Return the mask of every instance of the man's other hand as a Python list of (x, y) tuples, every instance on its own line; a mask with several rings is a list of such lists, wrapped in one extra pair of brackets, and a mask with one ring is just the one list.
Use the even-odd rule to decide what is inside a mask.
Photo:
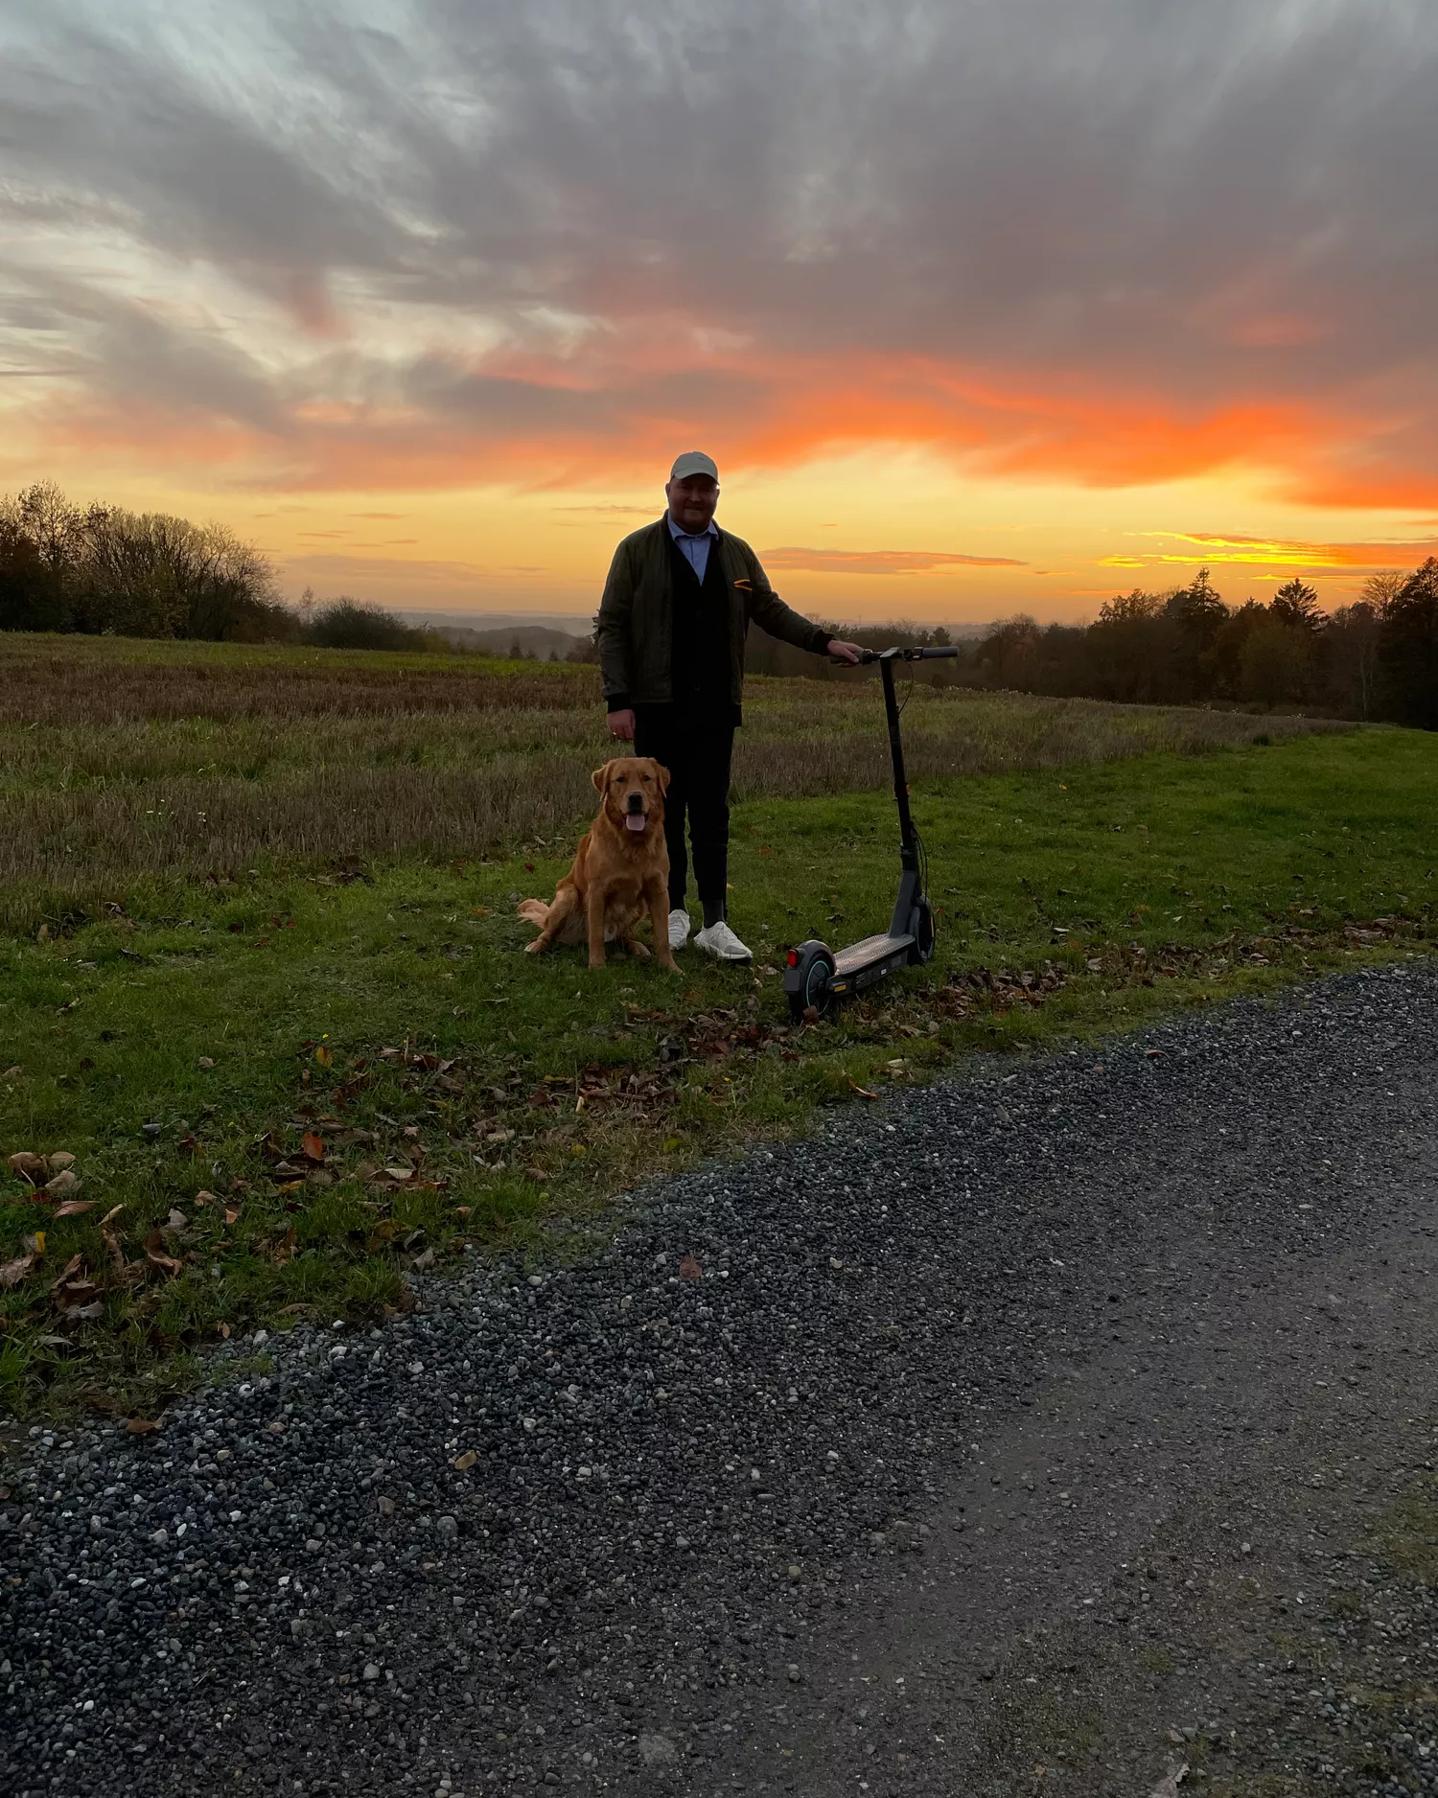
[(633, 741), (635, 730), (635, 713), (631, 707), (610, 712), (606, 715), (611, 736), (626, 741)]
[(831, 659), (850, 664), (858, 664), (863, 653), (862, 646), (838, 639), (831, 639), (827, 646), (826, 653)]

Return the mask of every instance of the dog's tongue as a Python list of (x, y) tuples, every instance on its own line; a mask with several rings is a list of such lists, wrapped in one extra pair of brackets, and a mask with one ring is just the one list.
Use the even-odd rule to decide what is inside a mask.
[(646, 814), (630, 812), (625, 814), (625, 824), (628, 831), (641, 833), (646, 829), (647, 819)]

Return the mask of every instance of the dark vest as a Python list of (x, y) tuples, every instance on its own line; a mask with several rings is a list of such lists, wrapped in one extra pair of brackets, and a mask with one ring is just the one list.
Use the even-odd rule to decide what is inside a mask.
[(664, 526), (671, 562), (672, 622), (672, 691), (674, 703), (731, 711), (729, 602), (717, 537), (711, 535), (703, 583), (698, 579), (686, 553), (674, 540), (666, 519)]

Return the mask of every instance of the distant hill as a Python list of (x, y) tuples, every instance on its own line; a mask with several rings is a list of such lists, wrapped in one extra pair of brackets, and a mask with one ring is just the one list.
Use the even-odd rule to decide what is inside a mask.
[(396, 608), (407, 622), (443, 631), (451, 628), (485, 634), (500, 633), (513, 627), (529, 629), (543, 627), (568, 636), (571, 640), (589, 638), (593, 625), (592, 616), (555, 613), (522, 613), (478, 611), (464, 612)]
[(437, 634), (460, 649), (500, 656), (507, 656), (517, 649), (521, 654), (547, 661), (554, 652), (562, 661), (583, 639), (579, 634), (542, 625), (518, 624), (497, 628), (476, 629), (471, 627), (446, 624), (435, 627)]

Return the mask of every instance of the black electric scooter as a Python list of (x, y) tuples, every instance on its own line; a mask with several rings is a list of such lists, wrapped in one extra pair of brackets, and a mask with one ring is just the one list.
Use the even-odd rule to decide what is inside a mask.
[(788, 951), (784, 982), (792, 1018), (798, 1022), (811, 1013), (821, 1016), (843, 999), (865, 989), (902, 966), (927, 963), (933, 955), (935, 940), (933, 909), (924, 888), (926, 862), (922, 842), (910, 815), (893, 673), (894, 662), (954, 657), (960, 653), (956, 646), (864, 651), (862, 663), (879, 662), (882, 677), (896, 800), (899, 814), (901, 874), (898, 895), (887, 932), (866, 938), (835, 953), (823, 942), (814, 938)]

